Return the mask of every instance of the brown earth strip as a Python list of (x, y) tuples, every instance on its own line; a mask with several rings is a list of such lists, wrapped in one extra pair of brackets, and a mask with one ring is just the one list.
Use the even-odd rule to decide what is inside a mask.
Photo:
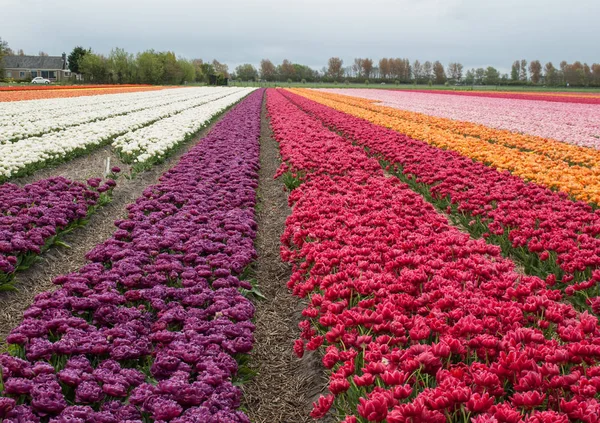
[(256, 309), (255, 321), (256, 327), (254, 348), (251, 354), (250, 366), (258, 372), (252, 380), (243, 386), (244, 394), (244, 408), (253, 423), (301, 423), (315, 421), (309, 416), (313, 403), (326, 388), (327, 379), (318, 354), (309, 352), (300, 360), (293, 352), (293, 345), (299, 334), (298, 324), (302, 319), (301, 312), (307, 302), (291, 295), (286, 285), (291, 273), (290, 266), (282, 262), (280, 256), (280, 237), (283, 232), (287, 216), (291, 213), (283, 183), (272, 178), (281, 163), (278, 144), (272, 137), (265, 106), (263, 104), (260, 145), (260, 164), (257, 213), (258, 231), (255, 243), (258, 254), (255, 270), (258, 288), (267, 299), (255, 301)]
[[(149, 170), (138, 174), (131, 180), (121, 175), (113, 192), (113, 202), (100, 208), (93, 214), (85, 227), (75, 229), (61, 239), (72, 248), (54, 246), (41, 256), (41, 260), (25, 271), (17, 273), (14, 283), (17, 292), (0, 292), (0, 351), (5, 339), (12, 329), (20, 323), (24, 310), (32, 303), (35, 296), (40, 293), (58, 288), (51, 282), (57, 276), (76, 271), (86, 263), (85, 254), (98, 244), (109, 238), (115, 230), (113, 222), (126, 216), (126, 206), (136, 200), (148, 186), (156, 183), (161, 175), (177, 163), (180, 157), (196, 144), (221, 118), (224, 114), (203, 130), (192, 140), (184, 144), (171, 156), (162, 163), (154, 166)], [(61, 164), (55, 167), (43, 169), (32, 175), (9, 181), (21, 185), (53, 176), (63, 176), (70, 179), (83, 180), (93, 177), (103, 177), (104, 161), (109, 156), (111, 165), (121, 167), (123, 175), (129, 173), (129, 166), (121, 162), (108, 145), (86, 155)]]

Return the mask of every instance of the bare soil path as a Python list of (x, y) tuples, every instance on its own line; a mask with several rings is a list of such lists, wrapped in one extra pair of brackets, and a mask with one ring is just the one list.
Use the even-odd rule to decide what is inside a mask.
[(301, 360), (293, 352), (293, 343), (299, 335), (298, 323), (302, 320), (301, 312), (307, 302), (291, 295), (286, 285), (291, 273), (290, 266), (282, 262), (280, 256), (280, 237), (283, 232), (286, 218), (291, 212), (287, 202), (287, 193), (283, 191), (283, 182), (272, 179), (281, 162), (278, 143), (272, 138), (264, 104), (263, 106), (260, 145), (260, 164), (257, 213), (258, 231), (255, 243), (259, 255), (254, 269), (259, 289), (267, 300), (255, 300), (256, 310), (255, 321), (256, 327), (254, 348), (251, 354), (250, 364), (258, 373), (250, 382), (243, 386), (244, 394), (244, 408), (253, 423), (301, 423), (315, 421), (309, 416), (313, 403), (325, 389), (327, 379), (318, 354), (307, 352)]

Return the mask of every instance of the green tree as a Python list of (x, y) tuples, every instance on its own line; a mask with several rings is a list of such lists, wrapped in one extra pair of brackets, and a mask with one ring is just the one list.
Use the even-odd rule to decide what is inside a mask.
[(600, 86), (600, 64), (596, 63), (595, 63), (591, 65), (591, 74), (592, 72), (590, 84), (592, 85), (596, 87)]
[(203, 60), (201, 59), (193, 59), (191, 62), (194, 67), (195, 71), (195, 81), (198, 82), (208, 82), (207, 79), (207, 75), (204, 74), (203, 67)]
[(79, 62), (79, 71), (84, 77), (86, 81), (90, 81), (96, 83), (104, 83), (108, 81), (109, 69), (108, 60), (103, 56), (89, 52), (82, 57)]
[(467, 71), (465, 76), (465, 80), (464, 80), (466, 85), (473, 85), (475, 81), (475, 74), (474, 69), (472, 69)]
[(112, 81), (115, 81), (120, 84), (133, 82), (133, 64), (134, 60), (133, 55), (128, 53), (123, 48), (113, 48), (108, 58), (109, 62), (110, 73)]
[(317, 80), (317, 76), (314, 70), (308, 66), (299, 64), (293, 64), (294, 69), (295, 81), (301, 82), (302, 80), (312, 82)]
[(86, 54), (91, 53), (91, 49), (87, 50), (80, 46), (76, 46), (68, 56), (68, 66), (70, 71), (74, 73), (81, 73), (80, 68), (80, 61)]
[(485, 77), (485, 73), (486, 73), (485, 69), (481, 68), (477, 68), (474, 73), (475, 84), (478, 85), (483, 84)]
[(500, 78), (500, 74), (498, 70), (491, 66), (489, 66), (485, 71), (484, 81), (483, 82), (487, 85), (497, 85), (499, 82)]
[(551, 86), (555, 86), (558, 85), (559, 81), (559, 76), (557, 70), (552, 63), (553, 62), (549, 62), (545, 64), (544, 69), (544, 79), (546, 84)]
[(433, 64), (432, 70), (433, 70), (434, 83), (440, 85), (445, 83), (447, 78), (446, 75), (444, 67), (441, 63), (440, 61), (435, 61)]
[(211, 75), (215, 75), (216, 73), (214, 68), (212, 64), (210, 63), (202, 63), (201, 66), (202, 72), (207, 80), (208, 83), (208, 77)]
[(194, 82), (196, 79), (196, 70), (194, 65), (191, 61), (181, 58), (177, 60), (177, 64), (181, 70), (182, 80), (181, 82), (185, 83), (190, 82)]
[(158, 54), (159, 59), (162, 63), (163, 69), (164, 70), (163, 75), (162, 82), (166, 84), (173, 85), (181, 84), (183, 81), (183, 72), (177, 60), (176, 56), (174, 52), (162, 52)]
[(237, 78), (243, 81), (252, 81), (258, 78), (258, 72), (256, 68), (251, 64), (244, 64), (236, 67), (235, 71)]
[(11, 54), (13, 52), (12, 51), (9, 46), (7, 41), (1, 39), (0, 37), (0, 78), (4, 78), (4, 67), (3, 58), (7, 55)]
[(511, 70), (511, 80), (514, 81), (518, 81), (521, 71), (520, 66), (521, 68), (521, 64), (520, 61), (516, 60), (518, 61), (513, 62)]
[(161, 84), (163, 80), (164, 68), (163, 63), (154, 50), (148, 50), (137, 55), (136, 59), (138, 71), (139, 82), (149, 84)]

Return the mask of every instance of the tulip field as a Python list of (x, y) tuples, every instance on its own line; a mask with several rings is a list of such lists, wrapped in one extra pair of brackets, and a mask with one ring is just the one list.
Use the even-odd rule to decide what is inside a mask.
[[(54, 276), (53, 287), (33, 296), (0, 348), (0, 422), (81, 423), (245, 423), (280, 422), (413, 423), (421, 422), (532, 423), (600, 423), (600, 95), (570, 93), (446, 92), (367, 89), (296, 89), (209, 87), (154, 89), (127, 87), (111, 94), (71, 96), (49, 95), (0, 103), (0, 156), (0, 295), (9, 300), (21, 287), (20, 276), (61, 257), (47, 255), (60, 247), (64, 233), (76, 244), (82, 225), (95, 225), (90, 216), (105, 212), (114, 222), (113, 231), (86, 253), (83, 266)], [(275, 374), (290, 394), (261, 381), (280, 356), (294, 364), (316, 358), (320, 365), (309, 371), (326, 375), (310, 396), (294, 391), (307, 376), (304, 369)], [(60, 174), (76, 159), (84, 167), (100, 151), (109, 151), (117, 162), (100, 177), (81, 180)], [(263, 304), (271, 299), (262, 290), (279, 291), (300, 305), (301, 315), (275, 304), (267, 316)], [(109, 203), (142, 179), (145, 183), (123, 210), (112, 210)], [(264, 152), (271, 143), (277, 148), (279, 170), (264, 174)], [(284, 213), (279, 233), (266, 229), (265, 211)], [(313, 399), (292, 405), (293, 415), (278, 414), (280, 397)], [(255, 275), (270, 265), (284, 278), (270, 281)], [(281, 338), (271, 329), (291, 322), (297, 330)], [(263, 245), (276, 245), (278, 257), (266, 257)], [(266, 188), (276, 180), (281, 201)], [(149, 178), (156, 166), (165, 166), (155, 180)]]

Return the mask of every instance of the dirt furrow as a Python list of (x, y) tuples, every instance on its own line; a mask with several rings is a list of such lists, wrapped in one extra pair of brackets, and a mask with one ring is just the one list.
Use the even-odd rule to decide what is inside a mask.
[(282, 262), (280, 256), (280, 237), (283, 232), (286, 218), (292, 212), (287, 203), (287, 193), (283, 191), (283, 183), (273, 178), (280, 163), (279, 146), (272, 136), (264, 104), (263, 106), (260, 145), (260, 165), (257, 214), (258, 230), (255, 244), (258, 252), (258, 259), (255, 265), (255, 274), (259, 289), (266, 299), (255, 301), (256, 309), (255, 321), (256, 327), (254, 348), (251, 354), (250, 366), (257, 370), (257, 375), (244, 386), (244, 408), (253, 423), (298, 423), (315, 421), (309, 416), (313, 403), (325, 389), (327, 380), (319, 356), (308, 351), (302, 359), (298, 359), (293, 352), (293, 344), (299, 333), (298, 324), (302, 319), (301, 312), (307, 302), (291, 295), (286, 285), (291, 273), (290, 266)]

